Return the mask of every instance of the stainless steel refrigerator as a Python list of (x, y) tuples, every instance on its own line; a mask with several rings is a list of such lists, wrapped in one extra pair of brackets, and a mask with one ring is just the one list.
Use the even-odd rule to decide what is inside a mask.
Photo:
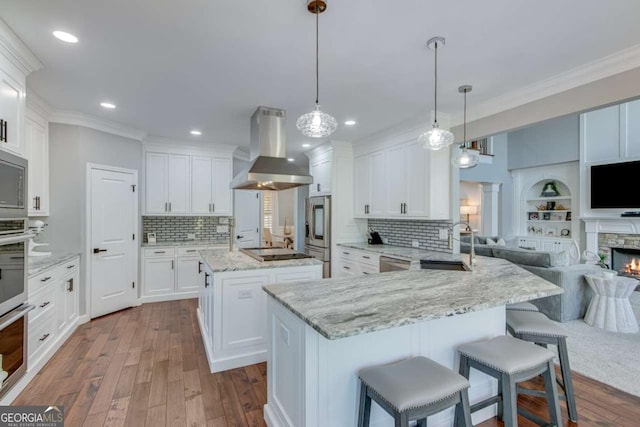
[(331, 276), (331, 196), (318, 196), (305, 199), (305, 253), (309, 254), (323, 262), (323, 279)]

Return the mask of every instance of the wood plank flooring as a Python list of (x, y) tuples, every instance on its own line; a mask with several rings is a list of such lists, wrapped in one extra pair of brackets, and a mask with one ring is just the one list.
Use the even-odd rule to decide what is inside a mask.
[[(266, 401), (266, 363), (259, 364), (214, 374), (209, 371), (196, 316), (197, 299), (148, 304), (105, 316), (80, 326), (14, 402), (18, 405), (64, 405), (66, 414), (65, 425), (69, 427), (84, 426), (153, 426), (206, 426), (227, 427), (264, 426), (262, 408)], [(574, 379), (580, 423), (567, 422), (564, 404), (562, 408), (566, 426), (615, 426), (628, 427), (640, 425), (640, 399), (585, 377), (576, 374)], [(518, 402), (528, 410), (547, 419), (546, 400), (521, 395)], [(503, 426), (500, 421), (494, 419), (481, 423), (482, 427)], [(525, 427), (535, 425), (520, 416), (519, 425)], [(530, 381), (529, 386), (542, 388), (541, 381)]]

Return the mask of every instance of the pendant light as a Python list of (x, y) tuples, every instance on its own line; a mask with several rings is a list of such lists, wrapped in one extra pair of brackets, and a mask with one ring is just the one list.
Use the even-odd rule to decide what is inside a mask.
[(435, 85), (434, 96), (434, 121), (432, 125), (432, 129), (419, 136), (418, 141), (422, 144), (425, 149), (434, 150), (439, 150), (448, 146), (454, 142), (454, 135), (450, 132), (444, 129), (440, 129), (437, 120), (437, 60), (438, 48), (445, 46), (445, 38), (441, 37), (434, 37), (427, 41), (428, 48), (435, 50), (435, 64), (434, 81)]
[(463, 133), (463, 142), (460, 146), (461, 150), (457, 154), (452, 160), (452, 165), (456, 166), (463, 169), (475, 167), (479, 162), (479, 154), (476, 150), (468, 151), (466, 145), (466, 117), (467, 97), (467, 93), (472, 92), (472, 86), (468, 85), (463, 85), (458, 88), (459, 92), (464, 94), (464, 110)]
[(319, 0), (310, 0), (307, 5), (308, 11), (316, 15), (316, 97), (314, 109), (312, 112), (304, 114), (297, 119), (296, 124), (297, 128), (304, 136), (315, 138), (322, 138), (331, 135), (337, 128), (337, 122), (335, 118), (330, 115), (323, 112), (319, 103), (319, 14), (326, 10), (326, 2)]

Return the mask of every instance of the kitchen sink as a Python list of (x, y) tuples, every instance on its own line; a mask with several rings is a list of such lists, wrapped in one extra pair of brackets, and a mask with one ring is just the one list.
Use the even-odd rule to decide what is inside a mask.
[(466, 264), (461, 261), (447, 261), (425, 260), (421, 260), (420, 263), (422, 269), (450, 270), (457, 271), (472, 271)]

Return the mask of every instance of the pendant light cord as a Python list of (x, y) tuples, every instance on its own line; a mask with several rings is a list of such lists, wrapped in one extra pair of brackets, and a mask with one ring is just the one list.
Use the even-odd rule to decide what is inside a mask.
[(434, 78), (435, 82), (434, 97), (434, 124), (438, 125), (437, 124), (437, 93), (438, 73), (437, 75), (438, 69), (437, 65), (438, 55), (438, 43), (436, 40), (435, 45), (435, 67)]
[(320, 6), (318, 0), (316, 0), (315, 4), (316, 24), (316, 98), (315, 102), (317, 106), (319, 103), (319, 8)]
[(464, 95), (464, 115), (463, 113), (464, 118), (463, 133), (463, 145), (466, 149), (466, 121), (467, 115), (466, 117), (467, 107), (467, 91), (465, 88)]

